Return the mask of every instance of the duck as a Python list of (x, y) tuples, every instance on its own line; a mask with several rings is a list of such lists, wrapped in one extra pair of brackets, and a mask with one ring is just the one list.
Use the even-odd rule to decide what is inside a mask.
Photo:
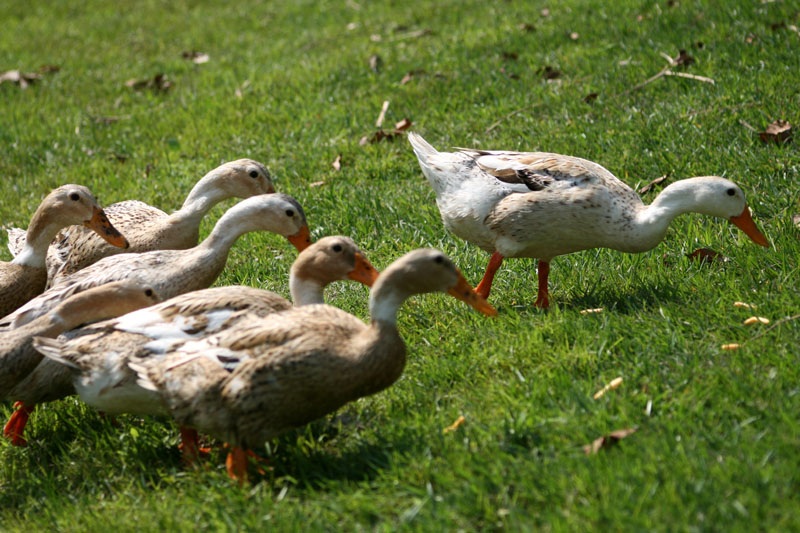
[[(49, 348), (58, 347), (61, 359), (44, 359), (22, 380), (16, 381), (10, 397), (29, 407), (78, 393), (84, 402), (106, 414), (164, 414), (159, 402), (153, 402), (149, 391), (137, 396), (136, 375), (126, 365), (133, 356), (144, 357), (148, 352), (163, 353), (188, 340), (210, 335), (235, 325), (237, 321), (250, 314), (261, 317), (293, 307), (290, 301), (270, 291), (241, 286), (226, 286), (199, 290), (180, 295), (156, 305), (72, 331), (52, 342)], [(291, 267), (289, 286), (295, 306), (324, 303), (324, 287), (335, 281), (348, 279), (371, 286), (379, 274), (353, 240), (344, 236), (329, 236), (319, 240), (301, 252)], [(196, 461), (199, 451), (196, 431), (180, 427), (184, 461), (190, 465)]]
[[(129, 200), (107, 205), (105, 212), (111, 222), (128, 238), (129, 246), (125, 251), (135, 253), (164, 249), (188, 249), (198, 244), (200, 223), (209, 210), (217, 204), (230, 198), (246, 199), (252, 196), (274, 193), (275, 189), (269, 172), (263, 164), (251, 159), (240, 159), (235, 161), (227, 162), (209, 172), (195, 184), (180, 209), (170, 215), (159, 209), (137, 200)], [(74, 225), (61, 229), (51, 241), (46, 258), (48, 287), (53, 285), (56, 281), (92, 264), (103, 258), (124, 251), (104, 243), (95, 233)], [(8, 248), (15, 257), (24, 248), (24, 231), (18, 228), (9, 228), (8, 233)]]
[(70, 295), (106, 283), (123, 279), (136, 278), (150, 284), (163, 298), (168, 299), (187, 292), (209, 287), (224, 269), (230, 249), (241, 235), (254, 231), (267, 231), (284, 235), (300, 252), (311, 244), (310, 234), (303, 209), (295, 199), (288, 195), (280, 193), (255, 196), (241, 201), (224, 213), (206, 239), (195, 247), (183, 250), (158, 250), (109, 256), (59, 281), (46, 291), (12, 313), (0, 319), (0, 331), (18, 327), (43, 314)]
[[(227, 474), (243, 483), (246, 478), (247, 457), (253, 447), (332, 412), (351, 401), (380, 392), (398, 380), (406, 364), (406, 347), (397, 327), (397, 313), (404, 301), (413, 295), (432, 292), (446, 292), (487, 315), (496, 315), (496, 310), (472, 290), (466, 279), (446, 255), (436, 249), (417, 249), (406, 254), (391, 264), (379, 275), (370, 292), (368, 324), (340, 309), (324, 304), (306, 305), (271, 314), (266, 317), (251, 316), (216, 334), (185, 343), (173, 350), (159, 355), (132, 359), (128, 366), (137, 373), (137, 386), (153, 392), (179, 425), (193, 428), (230, 444), (232, 448), (226, 460)], [(47, 339), (37, 339), (34, 346), (46, 356), (59, 358), (61, 351), (48, 348), (53, 344)]]
[(494, 276), (505, 258), (529, 257), (537, 259), (538, 294), (534, 306), (544, 308), (549, 307), (548, 276), (553, 257), (592, 248), (608, 248), (629, 253), (641, 253), (652, 249), (663, 239), (672, 220), (683, 213), (693, 212), (728, 219), (758, 245), (769, 247), (769, 242), (756, 226), (740, 187), (730, 180), (713, 175), (679, 180), (664, 188), (650, 205), (646, 205), (632, 189), (599, 164), (581, 158), (551, 153), (460, 149), (456, 152), (439, 152), (415, 132), (409, 132), (408, 138), (424, 175), (435, 192), (437, 205), (445, 227), (457, 236), (477, 246), (491, 255), (486, 271), (475, 291), (488, 299)]
[(83, 185), (68, 184), (56, 188), (47, 195), (35, 211), (21, 244), (19, 254), (10, 262), (0, 262), (0, 315), (6, 315), (14, 311), (44, 291), (47, 280), (47, 272), (45, 266), (45, 257), (50, 242), (59, 230), (73, 224), (82, 224), (94, 235), (121, 249), (129, 248), (128, 240), (113, 226), (89, 189)]
[[(160, 302), (160, 297), (153, 289), (139, 280), (130, 279), (110, 283), (96, 287), (69, 297), (47, 313), (19, 328), (0, 334), (0, 400), (15, 400), (13, 392), (16, 385), (42, 361), (42, 355), (31, 346), (33, 337), (53, 338), (80, 325), (121, 315)], [(13, 445), (22, 446), (27, 444), (22, 436), (30, 411), (20, 406), (4, 429), (4, 435), (11, 439)]]

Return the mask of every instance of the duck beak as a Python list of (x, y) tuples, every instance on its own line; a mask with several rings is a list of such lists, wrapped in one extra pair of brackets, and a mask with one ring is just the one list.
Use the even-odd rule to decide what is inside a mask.
[(297, 233), (289, 236), (287, 238), (291, 244), (295, 246), (298, 252), (302, 252), (306, 248), (311, 245), (312, 242), (310, 236), (310, 232), (308, 226), (304, 225)]
[(378, 277), (379, 273), (361, 253), (355, 253), (355, 266), (353, 270), (348, 273), (348, 278), (355, 281), (362, 283), (370, 288)]
[(93, 230), (105, 240), (114, 246), (126, 249), (129, 247), (129, 242), (110, 222), (102, 209), (94, 205), (93, 210), (93, 214), (90, 220), (84, 222), (84, 226)]
[(760, 245), (765, 247), (769, 247), (769, 243), (767, 239), (759, 230), (756, 226), (753, 220), (747, 205), (745, 205), (744, 209), (740, 215), (731, 217), (729, 220), (746, 234), (751, 240)]
[(461, 273), (459, 273), (459, 279), (456, 285), (450, 288), (447, 292), (452, 296), (466, 303), (487, 316), (493, 316), (497, 315), (497, 310), (482, 297), (477, 294), (472, 288)]

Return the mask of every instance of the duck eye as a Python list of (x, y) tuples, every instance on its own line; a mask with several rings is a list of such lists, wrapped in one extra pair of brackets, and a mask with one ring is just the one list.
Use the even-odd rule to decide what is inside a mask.
[(440, 263), (440, 264), (444, 262), (444, 257), (440, 255), (434, 258), (434, 260), (436, 263)]
[(726, 191), (729, 196), (734, 196), (735, 194), (735, 190), (732, 188), (730, 188)]
[(153, 296), (153, 292), (152, 289), (146, 289), (145, 291), (145, 295), (149, 297), (151, 297)]
[(77, 193), (74, 193), (70, 194), (70, 199), (74, 201), (78, 201), (80, 198), (79, 194)]
[(293, 217), (294, 215), (294, 211), (290, 209), (287, 209), (286, 211), (286, 215), (289, 217)]
[(342, 250), (342, 246), (338, 244), (335, 244), (332, 248), (334, 252), (341, 252)]
[(258, 172), (255, 170), (251, 170), (249, 173), (250, 177), (253, 178), (257, 178), (258, 176)]

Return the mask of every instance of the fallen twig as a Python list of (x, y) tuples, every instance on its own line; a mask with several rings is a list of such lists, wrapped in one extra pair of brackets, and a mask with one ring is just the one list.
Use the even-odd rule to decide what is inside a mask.
[(376, 127), (380, 128), (385, 118), (385, 115), (387, 111), (390, 104), (391, 103), (387, 100), (385, 101), (384, 101), (378, 118), (376, 122)]
[(664, 71), (664, 75), (669, 76), (674, 76), (686, 78), (708, 83), (715, 84), (715, 80), (707, 77), (695, 75), (687, 73), (678, 72), (674, 72), (670, 70)]

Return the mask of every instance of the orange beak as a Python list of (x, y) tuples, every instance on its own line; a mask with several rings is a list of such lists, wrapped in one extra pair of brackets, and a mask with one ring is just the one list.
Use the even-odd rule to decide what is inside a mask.
[(111, 224), (103, 210), (94, 205), (92, 218), (84, 222), (84, 226), (93, 230), (105, 240), (114, 246), (126, 249), (129, 247), (129, 243), (125, 237)]
[(466, 303), (487, 316), (493, 316), (497, 315), (497, 310), (482, 297), (477, 294), (472, 288), (461, 273), (459, 273), (459, 279), (456, 285), (450, 288), (447, 292), (452, 296)]
[(304, 225), (296, 234), (286, 237), (292, 245), (294, 245), (298, 252), (302, 252), (306, 248), (311, 245), (312, 241), (311, 241), (309, 229), (307, 225)]
[(362, 283), (369, 287), (371, 287), (378, 277), (379, 273), (361, 253), (355, 253), (355, 266), (353, 270), (348, 273), (348, 278), (355, 281)]
[(740, 215), (732, 217), (729, 220), (740, 229), (752, 240), (761, 246), (768, 247), (769, 243), (766, 237), (760, 232), (752, 218), (747, 205), (745, 205), (744, 209)]

